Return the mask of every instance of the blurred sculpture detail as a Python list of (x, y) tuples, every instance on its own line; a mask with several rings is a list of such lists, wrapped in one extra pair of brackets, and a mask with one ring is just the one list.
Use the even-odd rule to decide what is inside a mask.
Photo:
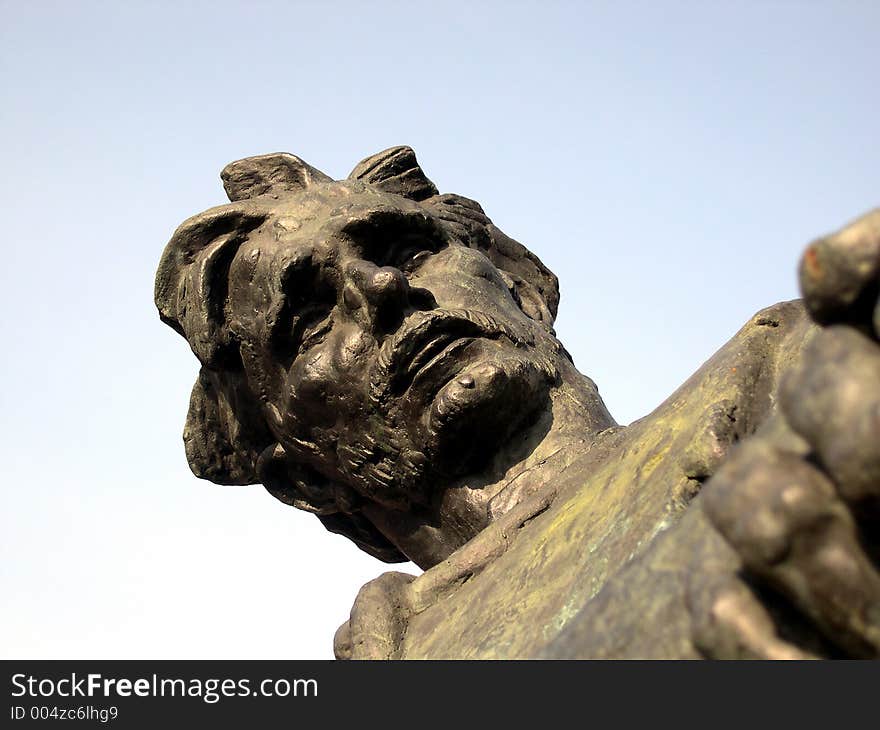
[(552, 329), (559, 299), (557, 279), (536, 256), (495, 226), (476, 201), (439, 193), (408, 147), (395, 147), (361, 161), (346, 180), (336, 181), (291, 154), (271, 154), (233, 162), (221, 174), (230, 202), (184, 221), (165, 248), (156, 278), (155, 301), (163, 321), (185, 337), (201, 364), (183, 432), (187, 458), (195, 475), (223, 484), (262, 483), (279, 501), (314, 513), (325, 526), (386, 563), (412, 560), (426, 571), (420, 577), (388, 572), (362, 588), (334, 643), (339, 658), (723, 658), (877, 657), (880, 652), (880, 343), (880, 209), (809, 245), (799, 267), (804, 300), (777, 304), (757, 314), (657, 410), (626, 427), (615, 424), (592, 381), (578, 371)]

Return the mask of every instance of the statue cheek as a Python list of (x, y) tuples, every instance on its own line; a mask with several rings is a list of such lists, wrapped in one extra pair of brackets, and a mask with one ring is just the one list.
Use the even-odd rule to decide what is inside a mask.
[(456, 249), (458, 253), (458, 259), (453, 265), (468, 274), (474, 279), (478, 279), (506, 293), (507, 286), (498, 268), (482, 253), (476, 250), (468, 248)]
[(335, 419), (330, 401), (334, 384), (339, 377), (329, 352), (324, 350), (299, 356), (289, 371), (290, 410), (299, 422), (313, 426), (327, 426), (332, 424)]
[(328, 426), (337, 422), (348, 410), (356, 408), (361, 399), (372, 351), (375, 347), (373, 340), (357, 330), (343, 331), (317, 348), (297, 358), (289, 373), (289, 384), (291, 399), (291, 409), (299, 422), (319, 426)]
[(411, 286), (426, 288), (432, 292), (439, 306), (446, 308), (471, 308), (501, 316), (505, 319), (519, 316), (519, 307), (511, 296), (510, 288), (497, 267), (482, 252), (460, 246), (452, 246), (429, 258), (410, 281)]
[(375, 339), (357, 327), (350, 327), (340, 332), (334, 344), (333, 352), (334, 368), (343, 380), (342, 384), (353, 386), (364, 378), (377, 354), (377, 345)]

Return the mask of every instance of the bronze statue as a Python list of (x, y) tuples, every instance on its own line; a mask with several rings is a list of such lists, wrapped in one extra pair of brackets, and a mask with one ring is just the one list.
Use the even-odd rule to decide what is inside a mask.
[(334, 644), (339, 658), (876, 657), (880, 651), (880, 574), (877, 567), (880, 482), (880, 209), (808, 247), (799, 271), (805, 299), (763, 309), (656, 411), (624, 428), (614, 422), (592, 381), (577, 371), (552, 328), (559, 299), (557, 279), (531, 252), (496, 228), (477, 203), (456, 195), (439, 195), (408, 147), (396, 147), (365, 159), (345, 181), (335, 181), (291, 154), (272, 154), (233, 162), (221, 172), (230, 203), (193, 217), (179, 227), (163, 253), (155, 285), (161, 319), (185, 337), (202, 365), (191, 399), (183, 439), (193, 473), (223, 485), (261, 482), (276, 499), (316, 514), (325, 526), (386, 563), (412, 560), (426, 571), (419, 577), (389, 572), (363, 587)]

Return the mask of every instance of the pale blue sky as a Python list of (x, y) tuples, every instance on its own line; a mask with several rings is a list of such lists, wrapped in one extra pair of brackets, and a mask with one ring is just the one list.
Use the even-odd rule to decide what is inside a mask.
[(255, 487), (219, 487), (194, 479), (186, 466), (179, 434), (197, 364), (184, 341), (160, 323), (152, 303), (153, 276), (163, 245), (183, 218), (225, 200), (217, 174), (224, 164), (245, 155), (291, 151), (334, 177), (344, 177), (359, 159), (394, 144), (410, 144), (440, 190), (475, 197), (500, 227), (535, 251), (561, 278), (562, 304), (557, 330), (581, 369), (593, 378), (619, 422), (629, 422), (655, 407), (760, 307), (797, 296), (794, 269), (804, 243), (880, 203), (879, 2), (375, 2), (2, 2), (0, 6), (0, 127), (3, 149), (0, 191), (5, 209), (2, 303), (7, 344), (2, 364), (3, 546), (0, 644), (6, 657), (329, 657), (333, 631), (345, 618), (359, 586), (385, 567)]

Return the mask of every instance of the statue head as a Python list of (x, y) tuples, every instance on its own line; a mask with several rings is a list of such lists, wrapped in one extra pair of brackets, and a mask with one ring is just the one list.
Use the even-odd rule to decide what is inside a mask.
[(559, 298), (556, 277), (530, 252), (496, 228), (476, 202), (454, 195), (439, 195), (408, 147), (396, 147), (361, 161), (346, 180), (336, 182), (291, 154), (271, 154), (230, 163), (221, 174), (230, 202), (190, 218), (177, 229), (161, 256), (154, 297), (162, 320), (184, 336), (201, 363), (184, 430), (185, 451), (194, 474), (221, 484), (262, 483), (280, 501), (317, 514), (330, 530), (344, 534), (369, 553), (389, 562), (407, 559), (366, 514), (423, 512), (429, 521), (432, 501), (450, 482), (479, 469), (545, 409), (567, 355), (551, 330)]

